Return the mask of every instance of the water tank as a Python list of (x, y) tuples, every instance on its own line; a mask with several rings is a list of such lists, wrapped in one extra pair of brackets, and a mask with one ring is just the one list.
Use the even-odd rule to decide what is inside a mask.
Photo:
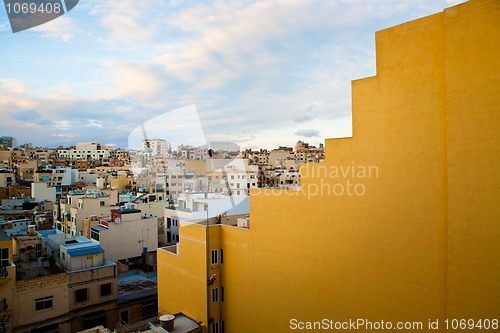
[(160, 326), (167, 331), (171, 332), (174, 328), (174, 322), (175, 316), (173, 315), (164, 315), (159, 318), (160, 322)]

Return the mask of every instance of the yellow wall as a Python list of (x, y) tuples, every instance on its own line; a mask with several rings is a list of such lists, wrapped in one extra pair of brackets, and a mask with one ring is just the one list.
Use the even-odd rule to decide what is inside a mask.
[(116, 188), (118, 191), (118, 193), (122, 193), (125, 192), (125, 186), (128, 185), (129, 180), (130, 180), (127, 176), (123, 175), (119, 175), (115, 178), (111, 178), (109, 179), (109, 183), (111, 188)]
[(9, 262), (12, 262), (13, 260), (13, 247), (15, 242), (14, 241), (11, 237), (10, 239), (4, 241), (0, 241), (0, 249), (5, 248), (9, 248)]
[[(246, 230), (225, 226), (218, 226), (225, 259), (222, 269), (222, 284), (225, 288), (225, 302), (220, 305), (227, 332), (290, 332), (290, 319), (302, 321), (320, 321), (325, 318), (337, 321), (362, 318), (372, 321), (422, 321), (425, 332), (428, 319), (441, 319), (440, 332), (445, 318), (472, 319), (498, 318), (500, 309), (500, 120), (500, 0), (472, 0), (437, 14), (377, 32), (377, 76), (352, 82), (353, 138), (326, 140), (326, 161), (321, 164), (308, 164), (302, 168), (302, 188), (300, 193), (257, 189), (251, 191), (251, 230)], [(180, 228), (180, 248), (178, 257), (158, 250), (159, 312), (183, 312), (206, 323), (205, 292), (204, 229), (201, 225)]]
[(0, 300), (3, 300), (5, 298), (7, 305), (6, 311), (0, 311), (0, 316), (6, 315), (10, 315), (14, 310), (14, 294), (16, 279), (16, 269), (15, 265), (12, 265), (13, 257), (13, 247), (14, 241), (11, 239), (3, 241), (0, 241), (0, 249), (9, 248), (9, 261), (10, 265), (5, 268), (7, 275), (0, 277)]

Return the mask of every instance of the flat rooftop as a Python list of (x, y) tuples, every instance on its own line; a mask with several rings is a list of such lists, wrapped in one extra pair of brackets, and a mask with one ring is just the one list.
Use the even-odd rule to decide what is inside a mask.
[(146, 273), (140, 270), (135, 269), (128, 272), (122, 273), (118, 275), (118, 303), (123, 302), (135, 299), (153, 295), (157, 293), (157, 277), (156, 272)]

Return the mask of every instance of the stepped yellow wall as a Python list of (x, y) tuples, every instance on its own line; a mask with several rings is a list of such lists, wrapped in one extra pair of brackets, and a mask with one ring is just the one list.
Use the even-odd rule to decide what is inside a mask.
[[(337, 321), (362, 318), (372, 321), (422, 321), (425, 332), (428, 319), (497, 318), (500, 314), (500, 0), (472, 0), (437, 14), (381, 31), (376, 34), (377, 58), (377, 76), (353, 81), (353, 138), (326, 140), (326, 162), (302, 168), (302, 192), (251, 190), (251, 230), (223, 226), (211, 227), (211, 233), (224, 249), (224, 263), (221, 267), (221, 283), (225, 289), (225, 302), (218, 305), (227, 332), (290, 332), (290, 320), (319, 321), (325, 318)], [(159, 311), (164, 312), (183, 312), (206, 323), (205, 228), (199, 225), (181, 226), (179, 256), (158, 250)], [(212, 317), (219, 319), (218, 309)]]

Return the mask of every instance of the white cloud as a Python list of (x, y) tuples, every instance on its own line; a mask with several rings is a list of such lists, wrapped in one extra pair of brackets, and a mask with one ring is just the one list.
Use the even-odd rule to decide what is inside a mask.
[[(82, 19), (75, 11), (38, 28), (43, 36), (69, 41), (76, 36), (92, 37), (79, 39), (81, 46), (88, 49), (73, 67), (79, 72), (89, 71), (80, 82), (71, 75), (63, 82), (51, 82), (51, 76), (36, 87), (37, 77), (26, 86), (19, 80), (0, 79), (0, 114), (5, 115), (34, 109), (52, 122), (51, 130), (63, 135), (83, 126), (86, 133), (74, 133), (74, 140), (87, 135), (103, 136), (103, 141), (122, 144), (127, 135), (138, 123), (169, 110), (196, 102), (205, 133), (219, 141), (237, 141), (267, 147), (279, 144), (278, 140), (300, 139), (295, 133), (305, 128), (314, 129), (327, 138), (351, 131), (350, 122), (334, 122), (350, 116), (351, 97), (350, 80), (375, 74), (374, 31), (441, 10), (447, 0), (425, 0), (413, 1), (393, 0), (370, 2), (358, 0), (327, 1), (315, 0), (280, 1), (174, 1), (141, 2), (134, 0), (88, 0), (79, 4), (79, 11), (91, 14)], [(6, 129), (14, 120), (9, 116), (9, 122), (2, 125)], [(63, 58), (66, 51), (58, 49), (58, 54)], [(79, 31), (80, 24), (88, 32)]]
[(59, 39), (63, 41), (67, 42), (75, 36), (75, 35), (83, 33), (83, 31), (77, 23), (71, 18), (65, 15), (66, 16), (61, 16), (53, 20), (33, 28), (30, 30), (40, 32), (42, 35), (42, 37)]
[(110, 35), (109, 38), (115, 42), (124, 40), (144, 42), (152, 39), (154, 32), (152, 28), (145, 26), (140, 25), (133, 17), (127, 15), (115, 14), (110, 14), (105, 17), (102, 21), (102, 25), (109, 30)]
[(310, 129), (302, 129), (298, 131), (294, 133), (294, 134), (298, 136), (310, 138), (314, 137), (318, 137), (320, 136), (320, 132), (318, 130)]
[(129, 63), (104, 60), (106, 78), (111, 79), (110, 85), (109, 82), (104, 82), (103, 93), (101, 98), (132, 98), (138, 101), (144, 105), (153, 107), (163, 105), (164, 101), (161, 95), (163, 91), (167, 88), (167, 81), (161, 75), (159, 70), (148, 64), (142, 63)]
[(20, 94), (26, 92), (26, 87), (24, 83), (21, 81), (22, 80), (9, 78), (10, 79), (4, 78), (6, 79), (0, 79), (0, 83), (2, 84), (2, 88), (6, 89), (6, 90), (16, 94)]

